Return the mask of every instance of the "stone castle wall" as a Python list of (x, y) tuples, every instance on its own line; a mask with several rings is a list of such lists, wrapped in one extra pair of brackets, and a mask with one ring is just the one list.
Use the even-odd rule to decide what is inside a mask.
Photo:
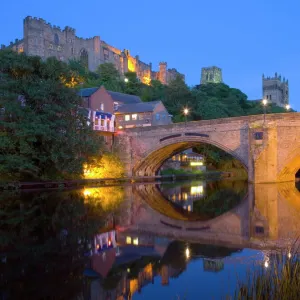
[(8, 47), (19, 52), (24, 52), (29, 55), (36, 55), (44, 59), (51, 57), (55, 57), (60, 60), (66, 62), (72, 59), (80, 60), (87, 65), (91, 71), (95, 71), (100, 64), (105, 63), (113, 63), (121, 75), (129, 71), (136, 72), (139, 79), (145, 84), (149, 84), (152, 79), (159, 79), (163, 84), (167, 84), (178, 75), (184, 77), (184, 75), (179, 73), (176, 69), (167, 69), (167, 63), (160, 63), (159, 67), (159, 71), (153, 71), (151, 62), (148, 64), (141, 61), (138, 56), (133, 57), (128, 50), (120, 50), (108, 44), (98, 36), (86, 39), (77, 37), (75, 29), (68, 27), (62, 29), (57, 26), (53, 26), (40, 18), (34, 18), (29, 16), (24, 19), (23, 35), (23, 39), (11, 43)]

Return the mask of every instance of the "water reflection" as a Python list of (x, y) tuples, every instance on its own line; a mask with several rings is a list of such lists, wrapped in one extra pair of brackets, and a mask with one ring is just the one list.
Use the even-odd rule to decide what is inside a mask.
[[(299, 236), (300, 220), (300, 193), (293, 183), (270, 185), (247, 185), (243, 182), (198, 182), (170, 185), (139, 184), (123, 187), (87, 188), (83, 190), (18, 193), (2, 192), (0, 206), (1, 217), (0, 246), (0, 292), (3, 299), (119, 299), (143, 299), (184, 297), (186, 292), (192, 300), (197, 298), (200, 281), (203, 299), (214, 297), (220, 298), (225, 292), (220, 289), (216, 291), (212, 286), (221, 286), (230, 277), (235, 278), (226, 291), (233, 291), (236, 283), (236, 272), (246, 275), (246, 266), (256, 263), (268, 269), (277, 254), (270, 250), (278, 246), (286, 248), (287, 257), (291, 256), (292, 245)], [(193, 209), (185, 208), (189, 202)], [(264, 250), (249, 250), (248, 248)]]

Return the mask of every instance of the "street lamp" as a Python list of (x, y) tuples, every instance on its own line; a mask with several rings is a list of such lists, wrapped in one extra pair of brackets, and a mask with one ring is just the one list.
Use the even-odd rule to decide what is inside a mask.
[(288, 112), (289, 111), (291, 107), (289, 106), (291, 105), (287, 104), (286, 103), (285, 108)]
[(187, 123), (187, 116), (189, 113), (189, 109), (188, 108), (184, 108), (183, 113), (185, 117), (185, 123)]
[(125, 77), (124, 81), (126, 82), (124, 83), (128, 83), (129, 79)]
[(264, 125), (265, 123), (266, 113), (266, 109), (268, 102), (268, 100), (267, 99), (263, 99), (262, 102), (263, 106), (264, 118)]

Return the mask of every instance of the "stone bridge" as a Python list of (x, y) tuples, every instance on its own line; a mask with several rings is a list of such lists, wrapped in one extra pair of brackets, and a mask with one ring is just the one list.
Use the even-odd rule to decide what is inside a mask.
[(126, 167), (127, 176), (155, 176), (164, 161), (175, 154), (202, 143), (211, 144), (225, 151), (241, 162), (247, 171), (249, 182), (258, 183), (286, 182), (295, 180), (295, 174), (300, 168), (300, 113), (286, 113), (282, 114), (267, 114), (264, 122), (264, 115), (258, 115), (180, 123), (161, 126), (128, 129), (117, 133), (115, 147)]

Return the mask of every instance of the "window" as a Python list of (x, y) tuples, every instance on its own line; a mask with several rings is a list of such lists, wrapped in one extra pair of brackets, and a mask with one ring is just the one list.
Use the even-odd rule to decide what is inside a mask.
[(268, 95), (266, 97), (268, 100)]
[(125, 121), (130, 121), (130, 115), (125, 115)]
[(271, 96), (270, 94), (269, 99), (272, 100), (272, 95)]
[(144, 120), (144, 115), (143, 114), (139, 114), (139, 120)]
[(113, 107), (114, 111), (117, 111), (118, 109), (118, 102), (114, 102)]
[(139, 244), (138, 237), (134, 239), (133, 238), (133, 243), (134, 245), (138, 245)]
[(57, 33), (55, 33), (54, 38), (54, 43), (55, 45), (59, 45), (59, 38)]
[(263, 132), (255, 132), (254, 135), (254, 139), (257, 140), (262, 140), (263, 138)]
[(137, 120), (137, 114), (132, 114), (132, 120)]
[(100, 110), (103, 111), (104, 111), (104, 103), (100, 103)]
[(156, 116), (156, 120), (160, 120), (160, 114), (157, 113)]
[(131, 244), (132, 240), (131, 242), (131, 238), (132, 237), (128, 236), (126, 238), (126, 244)]

